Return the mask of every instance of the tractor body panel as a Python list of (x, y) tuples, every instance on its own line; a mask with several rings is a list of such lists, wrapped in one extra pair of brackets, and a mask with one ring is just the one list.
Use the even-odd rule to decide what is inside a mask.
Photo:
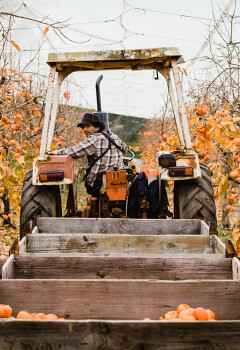
[(169, 168), (167, 168), (160, 166), (158, 168), (159, 176), (161, 180), (172, 180), (176, 181), (183, 180), (188, 180), (192, 179), (201, 178), (201, 171), (200, 169), (198, 157), (196, 153), (191, 150), (182, 154), (178, 151), (166, 152), (165, 151), (157, 153), (157, 157), (158, 157), (164, 154), (175, 154), (176, 160), (176, 168), (184, 168), (184, 167), (193, 169), (193, 175), (189, 176), (186, 175), (182, 176), (170, 176), (169, 172)]
[[(65, 155), (58, 155), (56, 156), (52, 155), (48, 156), (46, 161), (40, 161), (36, 158), (33, 164), (33, 185), (52, 185), (69, 184), (73, 183), (76, 173), (76, 166), (74, 165), (74, 161), (72, 157)], [(63, 179), (59, 181), (41, 181), (40, 174), (53, 174), (58, 171), (59, 172), (63, 172)]]

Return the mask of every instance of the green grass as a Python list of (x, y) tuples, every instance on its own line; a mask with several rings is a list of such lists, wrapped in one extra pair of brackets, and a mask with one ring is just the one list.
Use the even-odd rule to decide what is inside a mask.
[(218, 236), (225, 244), (225, 238), (229, 238), (227, 239), (232, 240), (232, 231), (230, 229), (226, 229), (218, 228)]
[[(84, 181), (81, 181), (79, 178), (77, 185), (77, 207), (78, 211), (84, 210), (86, 206), (86, 204), (85, 197), (86, 199), (88, 195), (87, 193), (84, 185)], [(67, 213), (66, 208), (67, 199), (68, 193), (68, 187), (69, 186), (65, 185), (63, 186), (62, 186), (61, 190), (62, 208), (63, 216)]]

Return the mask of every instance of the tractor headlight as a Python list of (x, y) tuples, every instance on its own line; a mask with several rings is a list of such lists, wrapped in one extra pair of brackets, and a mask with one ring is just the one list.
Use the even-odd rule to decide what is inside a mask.
[(172, 154), (161, 154), (158, 158), (159, 166), (160, 166), (164, 168), (175, 167), (176, 165), (176, 159), (174, 155)]

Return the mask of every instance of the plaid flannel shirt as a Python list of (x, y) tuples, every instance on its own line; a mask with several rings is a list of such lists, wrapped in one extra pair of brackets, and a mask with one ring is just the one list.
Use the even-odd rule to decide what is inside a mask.
[[(83, 141), (77, 145), (69, 148), (65, 148), (58, 151), (58, 154), (63, 155), (68, 155), (75, 159), (87, 156), (88, 158), (89, 165), (93, 164), (96, 159), (108, 149), (109, 141), (102, 133), (98, 132), (91, 135)], [(123, 153), (119, 150), (110, 142), (111, 147), (104, 156), (95, 163), (91, 169), (89, 174), (86, 179), (88, 184), (93, 187), (96, 178), (98, 174), (114, 167), (121, 168), (125, 167), (123, 161), (123, 154), (127, 153), (128, 149), (127, 145), (121, 141), (121, 139), (115, 134), (109, 131), (109, 136), (113, 139), (116, 144), (123, 149)]]

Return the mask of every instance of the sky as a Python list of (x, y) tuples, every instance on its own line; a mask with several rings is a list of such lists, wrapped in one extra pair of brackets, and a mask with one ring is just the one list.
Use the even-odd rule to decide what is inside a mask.
[[(188, 67), (189, 63), (206, 39), (213, 24), (213, 11), (216, 19), (230, 0), (122, 0), (37, 0), (24, 0), (24, 6), (22, 0), (0, 0), (1, 11), (13, 11), (21, 6), (19, 11), (22, 15), (42, 20), (45, 16), (47, 21), (64, 21), (69, 26), (62, 31), (66, 36), (77, 43), (66, 40), (62, 42), (54, 33), (52, 29), (43, 37), (45, 26), (21, 19), (15, 21), (11, 33), (11, 38), (20, 46), (21, 63), (19, 69), (23, 70), (26, 63), (33, 57), (44, 40), (38, 61), (34, 60), (24, 71), (36, 71), (46, 77), (49, 73), (49, 69), (46, 63), (49, 52), (85, 51), (97, 50), (153, 48), (157, 47), (174, 46), (178, 47), (186, 63), (183, 67)], [(70, 104), (83, 106), (96, 109), (95, 81), (102, 72), (104, 76), (101, 85), (102, 107), (104, 111), (149, 118), (159, 114), (165, 109), (167, 97), (167, 87), (164, 78), (160, 76), (158, 81), (153, 79), (153, 70), (143, 71), (119, 71), (89, 72), (73, 73), (63, 84), (60, 97), (61, 102), (65, 102), (63, 94), (66, 90), (70, 92)], [(188, 76), (184, 75), (183, 80), (184, 87), (187, 92), (188, 81), (191, 77), (191, 67)]]

